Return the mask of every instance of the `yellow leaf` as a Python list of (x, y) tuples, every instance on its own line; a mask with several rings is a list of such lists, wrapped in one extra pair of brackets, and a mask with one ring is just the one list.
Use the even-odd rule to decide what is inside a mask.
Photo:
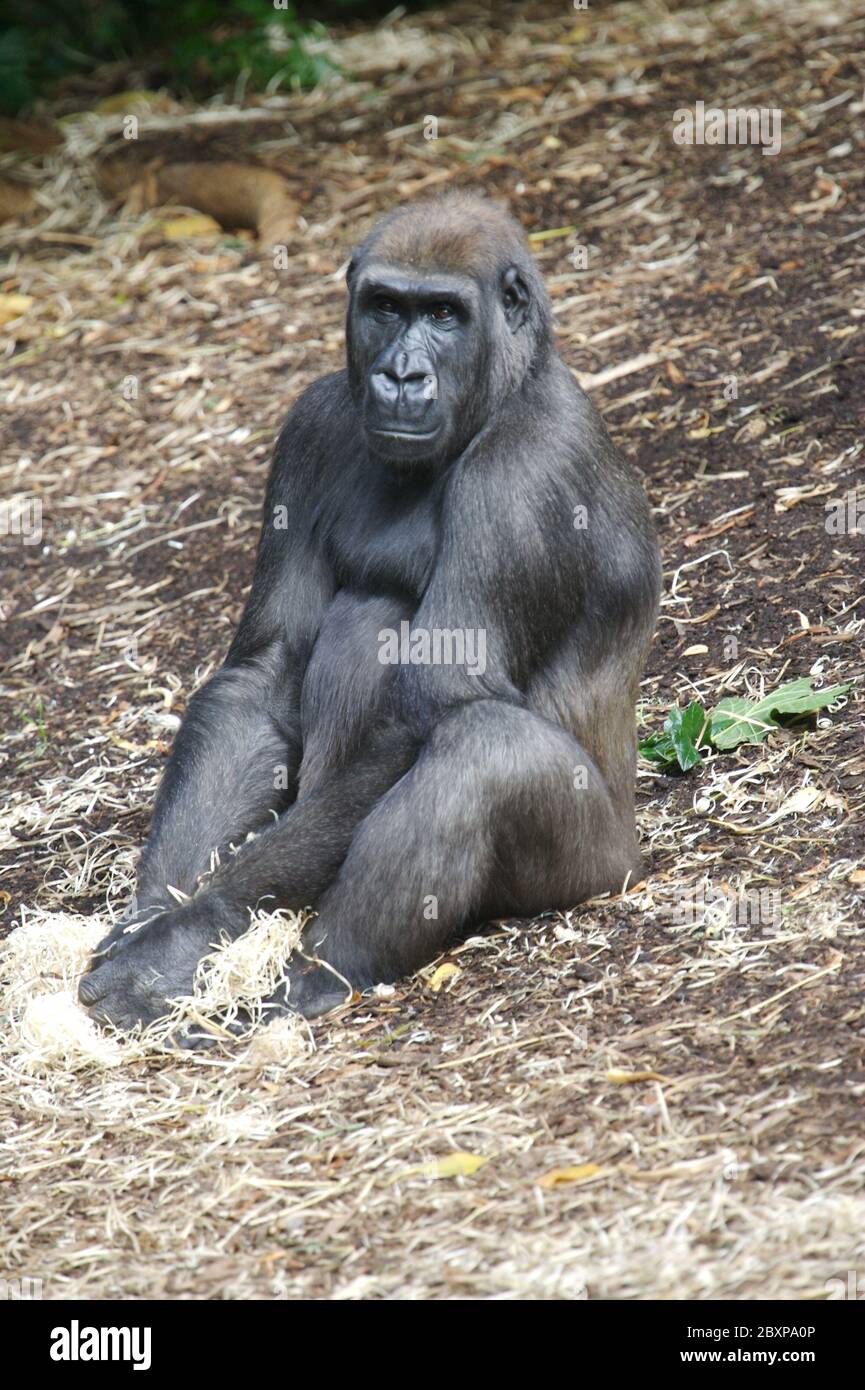
[(161, 224), (161, 229), (165, 238), (169, 240), (179, 240), (189, 238), (211, 237), (220, 234), (222, 230), (219, 224), (212, 218), (204, 214), (192, 214), (186, 216), (170, 219)]
[(111, 735), (111, 743), (115, 746), (126, 752), (143, 755), (149, 750), (159, 748), (159, 741), (154, 739), (145, 741), (143, 744), (136, 744), (120, 737), (116, 735)]
[(434, 992), (439, 992), (443, 985), (447, 980), (458, 976), (462, 973), (456, 965), (450, 962), (446, 962), (439, 966), (435, 971), (428, 983), (430, 988)]
[(528, 237), (529, 242), (534, 243), (543, 242), (572, 235), (577, 231), (577, 227), (573, 225), (558, 228), (548, 229), (530, 233)]
[(93, 109), (97, 114), (105, 116), (112, 115), (125, 115), (144, 108), (148, 108), (159, 97), (155, 91), (143, 90), (131, 90), (113, 94), (98, 101)]
[(604, 1171), (601, 1166), (594, 1163), (588, 1163), (582, 1165), (565, 1167), (553, 1170), (537, 1180), (537, 1185), (545, 1189), (551, 1189), (560, 1185), (583, 1182), (588, 1180)]
[(538, 88), (527, 86), (520, 86), (505, 90), (497, 93), (498, 99), (504, 104), (522, 100), (535, 101), (539, 103), (543, 100), (543, 95)]
[(865, 884), (865, 870), (857, 869), (852, 872), (848, 878), (848, 882), (855, 885)]
[(708, 653), (708, 647), (704, 644), (696, 644), (691, 646), (682, 653), (683, 656), (687, 656)]
[(20, 294), (5, 293), (0, 295), (0, 323), (5, 323), (21, 316), (31, 307), (34, 301), (32, 297)]
[(688, 431), (687, 438), (697, 440), (704, 439), (716, 434), (723, 432), (726, 426), (721, 426), (713, 428), (706, 426), (702, 426), (695, 429)]
[(443, 1178), (459, 1176), (469, 1176), (473, 1174), (488, 1161), (486, 1157), (458, 1151), (403, 1171), (397, 1177), (423, 1176), (434, 1178)]
[(654, 1071), (636, 1071), (632, 1072), (613, 1069), (606, 1073), (606, 1079), (615, 1084), (630, 1084), (651, 1081), (665, 1082), (669, 1078)]

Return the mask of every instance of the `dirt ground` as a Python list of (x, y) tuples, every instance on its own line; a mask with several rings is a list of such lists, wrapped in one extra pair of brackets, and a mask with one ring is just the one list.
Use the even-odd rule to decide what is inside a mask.
[[(0, 228), (0, 292), (30, 298), (0, 356), (3, 497), (25, 492), (42, 500), (42, 543), (2, 538), (0, 901), (7, 930), (32, 911), (94, 912), (121, 907), (171, 735), (192, 691), (221, 660), (246, 594), (274, 433), (297, 391), (341, 360), (346, 255), (374, 216), (405, 197), (447, 186), (476, 186), (505, 199), (529, 232), (553, 297), (559, 345), (646, 482), (664, 551), (665, 593), (638, 714), (643, 734), (658, 730), (670, 705), (766, 691), (796, 676), (858, 685), (830, 711), (674, 777), (640, 765), (637, 803), (649, 877), (629, 894), (530, 922), (497, 922), (417, 977), (313, 1025), (311, 1055), (224, 1097), (237, 1123), (203, 1134), (188, 1182), (172, 1166), (171, 1128), (100, 1104), (91, 1079), (75, 1148), (41, 1161), (31, 1142), (53, 1103), (5, 1069), (0, 1146), (0, 1264), (45, 1276), (46, 1296), (145, 1297), (826, 1299), (828, 1280), (865, 1272), (863, 703), (863, 533), (827, 529), (827, 503), (843, 501), (851, 517), (863, 477), (862, 402), (865, 397), (865, 17), (857, 3), (723, 3), (702, 8), (629, 4), (462, 4), (404, 18), (365, 42), (347, 35), (357, 80), (271, 108), (258, 122), (228, 119), (196, 144), (283, 171), (301, 211), (282, 266), (237, 234), (173, 240), (154, 211), (132, 217), (102, 202), (89, 179), (85, 143), (49, 156), (33, 177), (56, 202), (41, 223)], [(784, 150), (775, 158), (752, 146), (677, 146), (672, 113), (698, 102), (782, 109)], [(733, 897), (769, 891), (780, 909), (768, 920), (716, 923), (699, 908), (708, 885)], [(456, 1153), (485, 1159), (473, 1172), (423, 1167)], [(153, 126), (157, 145), (185, 138)]]

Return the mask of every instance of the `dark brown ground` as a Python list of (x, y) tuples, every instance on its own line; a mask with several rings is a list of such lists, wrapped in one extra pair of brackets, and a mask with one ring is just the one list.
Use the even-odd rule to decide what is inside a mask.
[[(656, 511), (667, 589), (644, 688), (643, 731), (658, 729), (670, 704), (768, 690), (801, 674), (821, 684), (860, 681), (841, 709), (676, 778), (642, 767), (638, 795), (650, 877), (628, 900), (583, 906), (562, 919), (510, 926), (450, 956), (461, 970), (437, 993), (419, 976), (386, 1000), (316, 1025), (317, 1057), (280, 1083), (280, 1112), (310, 1105), (302, 1152), (284, 1135), (294, 1175), (335, 1170), (329, 1220), (291, 1208), (259, 1249), (226, 1235), (237, 1212), (226, 1204), (222, 1275), (179, 1266), (169, 1245), (126, 1291), (177, 1295), (572, 1296), (583, 1281), (592, 1296), (825, 1297), (825, 1279), (865, 1261), (861, 1105), (865, 1094), (863, 976), (863, 535), (826, 533), (824, 505), (863, 484), (864, 22), (853, 5), (734, 5), (695, 10), (593, 4), (590, 19), (560, 5), (456, 6), (404, 23), (428, 36), (429, 61), (346, 92), (337, 111), (303, 106), (294, 130), (229, 131), (221, 140), (288, 173), (305, 216), (281, 273), (247, 241), (167, 242), (152, 217), (99, 227), (86, 248), (31, 237), (0, 290), (34, 297), (2, 364), (4, 491), (32, 490), (44, 500), (44, 546), (1, 545), (5, 806), (0, 814), (0, 898), (10, 927), (24, 906), (90, 912), (122, 894), (171, 736), (164, 714), (181, 714), (192, 688), (223, 656), (247, 587), (273, 435), (298, 389), (341, 360), (344, 288), (336, 272), (373, 215), (423, 188), (468, 184), (505, 198), (530, 233), (577, 229), (534, 244), (554, 297), (561, 352), (590, 388), (618, 444), (638, 466)], [(671, 141), (671, 112), (697, 102), (783, 108), (785, 149), (774, 159), (753, 148), (681, 148)], [(784, 923), (721, 931), (677, 923), (673, 908), (705, 878), (733, 892), (763, 887), (779, 892)], [(409, 1134), (398, 1166), (466, 1148), (492, 1158), (474, 1177), (380, 1186), (392, 1122)], [(548, 1170), (593, 1162), (601, 1169), (541, 1195), (535, 1180)], [(653, 362), (597, 384), (591, 379), (651, 352)], [(438, 115), (442, 138), (425, 143), (417, 124)], [(574, 244), (590, 246), (588, 271), (574, 272)], [(809, 810), (789, 800), (804, 785), (816, 791)], [(138, 399), (123, 400), (126, 377), (138, 378)], [(69, 1268), (51, 1256), (61, 1290)], [(615, 1072), (658, 1074), (623, 1082)]]

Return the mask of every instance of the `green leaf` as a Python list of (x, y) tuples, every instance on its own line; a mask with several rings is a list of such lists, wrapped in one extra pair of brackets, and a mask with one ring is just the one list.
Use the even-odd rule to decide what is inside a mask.
[(691, 702), (684, 710), (674, 707), (665, 720), (663, 732), (649, 736), (638, 745), (644, 758), (665, 768), (679, 767), (684, 772), (701, 762), (700, 750), (710, 747), (723, 751), (744, 743), (761, 743), (772, 730), (779, 728), (779, 719), (810, 713), (828, 706), (852, 687), (852, 682), (814, 691), (809, 679), (801, 678), (786, 684), (756, 701), (734, 696), (722, 700), (708, 715), (698, 702)]
[(743, 742), (761, 743), (772, 730), (779, 727), (777, 716), (790, 716), (812, 712), (827, 706), (851, 688), (852, 682), (815, 691), (807, 678), (801, 678), (786, 684), (758, 700), (730, 697), (719, 702), (710, 715), (710, 738), (715, 747), (720, 750), (732, 748)]
[(674, 706), (665, 720), (663, 733), (653, 735), (640, 743), (639, 750), (646, 759), (662, 766), (678, 766), (682, 771), (687, 771), (701, 761), (699, 749), (707, 745), (705, 730), (708, 722), (705, 710), (699, 702), (691, 702), (683, 711)]
[(671, 740), (679, 766), (686, 771), (701, 761), (699, 750), (708, 722), (706, 712), (699, 702), (691, 702), (682, 713), (677, 707), (671, 710), (664, 726)]

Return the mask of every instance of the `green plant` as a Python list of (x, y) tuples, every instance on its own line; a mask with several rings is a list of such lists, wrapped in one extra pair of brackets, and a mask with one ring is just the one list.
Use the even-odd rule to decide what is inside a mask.
[(303, 36), (322, 32), (321, 17), (381, 12), (383, 6), (358, 0), (334, 0), (328, 5), (308, 5), (301, 0), (277, 8), (271, 0), (175, 0), (149, 0), (145, 5), (127, 0), (6, 0), (0, 34), (0, 109), (15, 114), (40, 95), (50, 96), (57, 80), (74, 73), (85, 73), (101, 62), (129, 59), (155, 72), (166, 86), (203, 95), (230, 85), (245, 73), (250, 90), (261, 90), (278, 79), (287, 84), (305, 86), (316, 84), (331, 66), (324, 58), (307, 53)]
[(647, 760), (666, 768), (688, 771), (701, 761), (701, 750), (726, 751), (742, 743), (761, 743), (772, 730), (781, 727), (781, 718), (792, 718), (824, 708), (850, 689), (851, 682), (815, 691), (807, 678), (801, 678), (784, 685), (757, 700), (735, 697), (725, 698), (708, 713), (698, 701), (691, 702), (684, 710), (674, 707), (667, 716), (661, 733), (651, 735), (639, 744), (639, 751)]

